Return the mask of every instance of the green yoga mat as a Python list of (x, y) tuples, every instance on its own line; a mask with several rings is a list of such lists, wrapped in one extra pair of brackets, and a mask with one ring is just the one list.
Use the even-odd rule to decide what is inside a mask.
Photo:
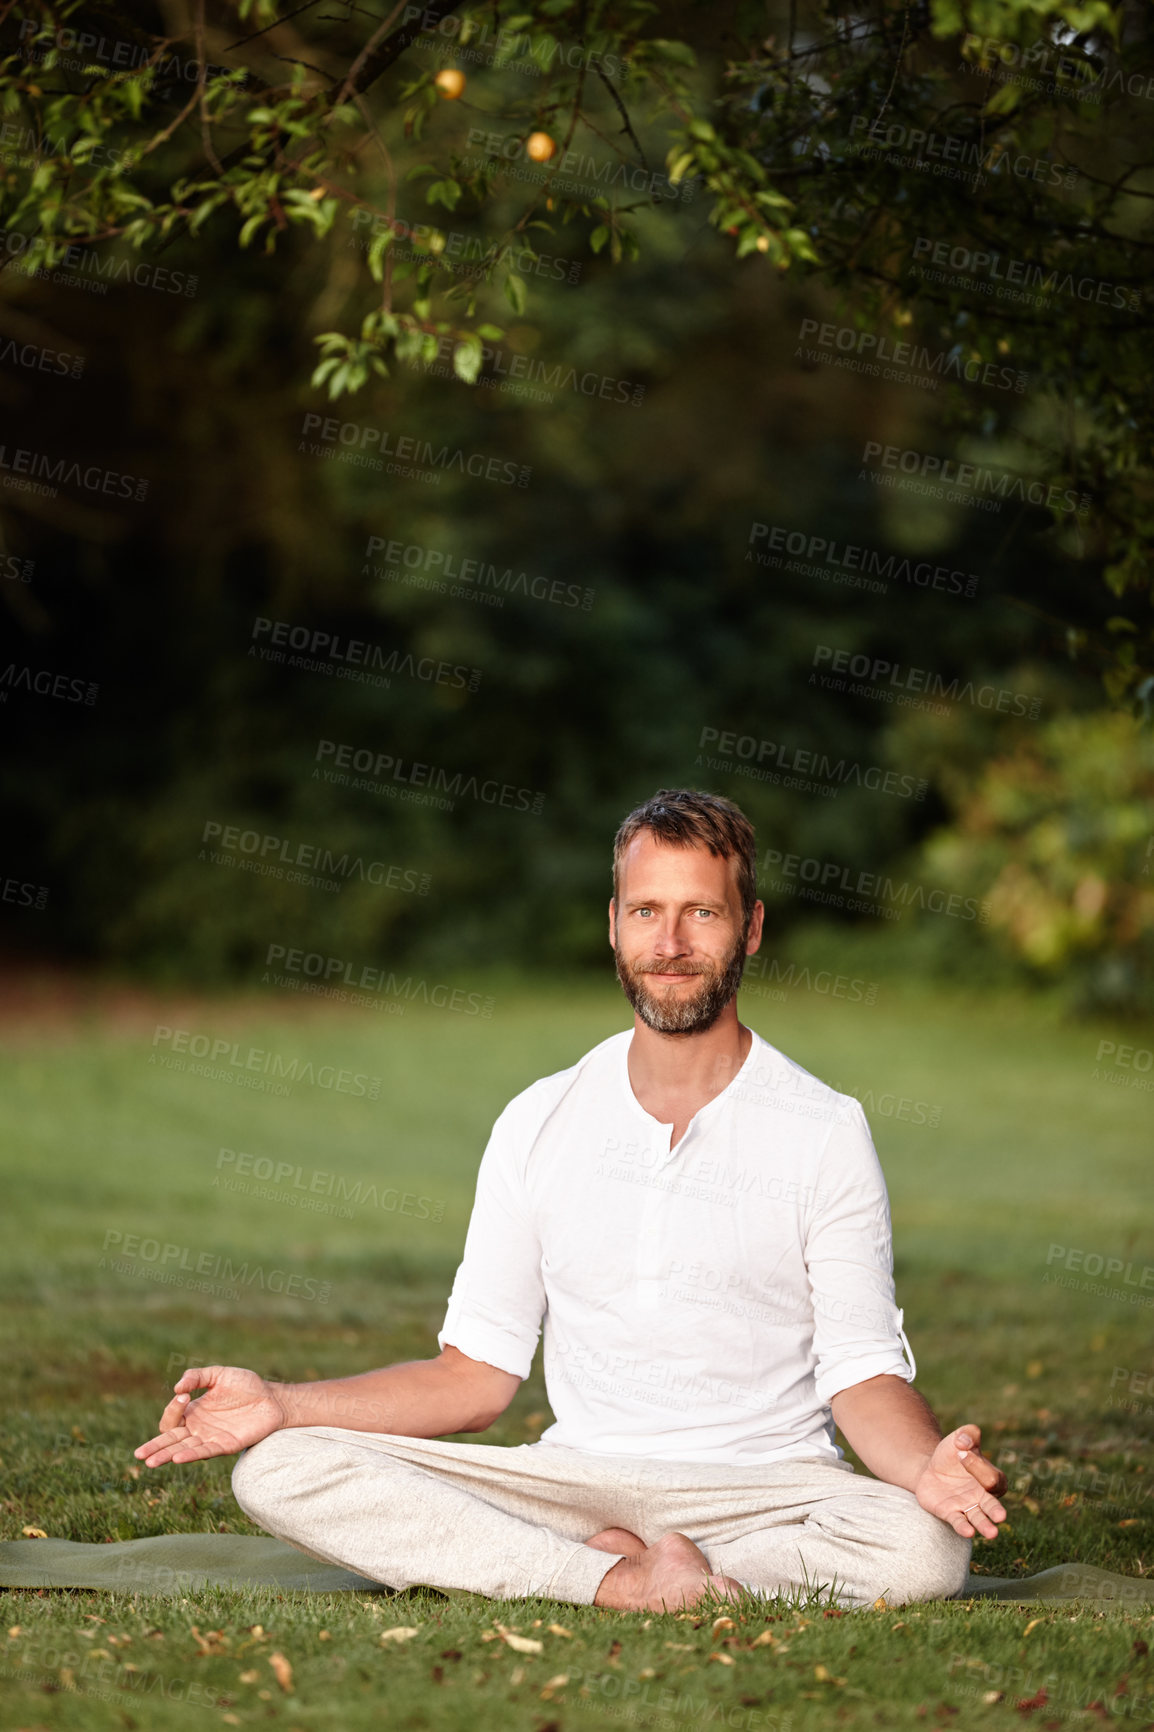
[[(0, 1542), (0, 1588), (77, 1588), (151, 1594), (179, 1593), (206, 1587), (274, 1587), (322, 1592), (344, 1591), (390, 1593), (395, 1590), (350, 1571), (314, 1560), (275, 1538), (212, 1534), (175, 1534), (109, 1544), (82, 1543), (59, 1539)], [(972, 1575), (961, 1598), (978, 1597), (1010, 1602), (1087, 1600), (1100, 1604), (1148, 1604), (1154, 1601), (1154, 1580), (1122, 1576), (1088, 1565), (1066, 1563), (1022, 1579)]]
[(82, 1588), (154, 1594), (179, 1593), (210, 1586), (234, 1587), (265, 1586), (321, 1592), (348, 1591), (388, 1593), (394, 1591), (344, 1568), (319, 1562), (276, 1538), (213, 1534), (175, 1534), (107, 1544), (75, 1542), (61, 1539), (27, 1539), (0, 1543), (0, 1588)]

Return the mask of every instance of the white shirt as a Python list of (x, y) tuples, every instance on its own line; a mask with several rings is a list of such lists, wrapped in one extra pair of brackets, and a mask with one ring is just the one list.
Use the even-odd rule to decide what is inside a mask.
[(915, 1376), (894, 1298), (890, 1218), (885, 1184), (863, 1111), (755, 1035), (745, 1063), (728, 1087), (696, 1113), (680, 1142), (639, 1104), (627, 1075), (631, 1029), (607, 1039), (567, 1070), (540, 1080), (512, 1100), (497, 1120), (479, 1168), (474, 1210), (438, 1344), (526, 1378), (543, 1322), (546, 1389), (556, 1420), (540, 1440), (598, 1452), (683, 1461), (769, 1462), (799, 1455), (840, 1460), (829, 1403), (837, 1392), (881, 1373)]

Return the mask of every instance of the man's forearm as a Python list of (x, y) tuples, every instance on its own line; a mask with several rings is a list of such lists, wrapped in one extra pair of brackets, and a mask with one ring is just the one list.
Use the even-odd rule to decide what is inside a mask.
[(884, 1374), (856, 1384), (834, 1396), (831, 1405), (835, 1422), (868, 1470), (880, 1479), (912, 1491), (942, 1435), (938, 1422), (923, 1397), (902, 1378)]
[(349, 1429), (430, 1438), (461, 1431), (484, 1431), (504, 1408), (495, 1404), (491, 1392), (476, 1387), (475, 1381), (449, 1366), (442, 1358), (393, 1365), (350, 1377), (315, 1382), (271, 1385), (272, 1391), (285, 1410), (287, 1427), (328, 1425)]

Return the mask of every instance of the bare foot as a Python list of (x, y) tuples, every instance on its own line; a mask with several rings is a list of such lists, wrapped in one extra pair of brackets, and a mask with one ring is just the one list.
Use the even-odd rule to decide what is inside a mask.
[[(741, 1591), (740, 1584), (730, 1578), (712, 1574), (705, 1556), (695, 1544), (682, 1534), (668, 1533), (635, 1555), (626, 1555), (608, 1571), (599, 1586), (594, 1603), (611, 1609), (662, 1611), (694, 1606), (711, 1587), (721, 1598), (735, 1598)], [(606, 1530), (621, 1534), (625, 1530)]]
[(628, 1530), (617, 1527), (609, 1527), (583, 1542), (591, 1548), (632, 1557), (644, 1552), (646, 1548), (640, 1537)]

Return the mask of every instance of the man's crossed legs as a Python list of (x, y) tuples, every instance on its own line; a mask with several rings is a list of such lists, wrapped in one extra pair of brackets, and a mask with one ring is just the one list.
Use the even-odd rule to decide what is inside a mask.
[[(697, 1578), (699, 1594), (709, 1574), (770, 1594), (808, 1587), (831, 1589), (833, 1602), (850, 1608), (954, 1596), (964, 1588), (971, 1543), (920, 1507), (911, 1493), (819, 1459), (791, 1460), (766, 1466), (672, 1462), (594, 1454), (548, 1443), (503, 1447), (374, 1434), (331, 1427), (303, 1427), (277, 1431), (242, 1454), (233, 1472), (234, 1495), (254, 1523), (310, 1555), (398, 1589), (414, 1585), (465, 1589), (495, 1598), (543, 1597), (580, 1604), (618, 1604), (645, 1576), (669, 1585), (669, 1609), (684, 1603), (676, 1583)], [(640, 1575), (628, 1563), (599, 1596), (603, 1580), (633, 1550), (630, 1535), (656, 1550), (643, 1556)], [(704, 1556), (695, 1566), (688, 1550), (669, 1535), (685, 1536)]]

